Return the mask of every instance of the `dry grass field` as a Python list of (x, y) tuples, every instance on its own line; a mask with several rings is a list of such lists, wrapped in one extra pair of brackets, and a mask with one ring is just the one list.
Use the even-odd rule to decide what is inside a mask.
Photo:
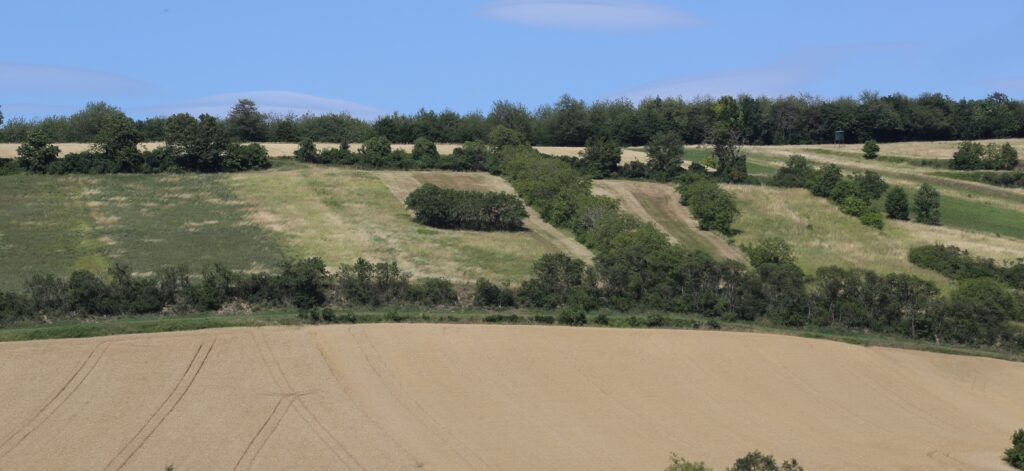
[(652, 223), (669, 237), (671, 241), (684, 247), (706, 251), (721, 259), (745, 260), (745, 255), (736, 247), (728, 244), (727, 240), (717, 232), (701, 231), (688, 209), (679, 203), (679, 195), (672, 185), (660, 183), (619, 180), (594, 180), (594, 194), (612, 197), (620, 201), (622, 210), (635, 216), (644, 221)]
[(330, 267), (353, 262), (360, 256), (373, 261), (397, 261), (400, 267), (416, 276), (441, 276), (457, 281), (474, 281), (480, 277), (516, 282), (528, 277), (534, 261), (547, 252), (565, 251), (585, 259), (591, 258), (589, 252), (567, 235), (546, 224), (533, 213), (524, 232), (485, 232), (435, 229), (414, 223), (404, 206), (404, 196), (424, 182), (431, 181), (447, 186), (514, 192), (503, 179), (482, 173), (451, 173), (355, 170), (350, 168), (303, 165), (267, 172), (250, 172), (230, 175), (229, 184), (235, 193), (257, 210), (251, 214), (250, 220), (268, 229), (279, 238), (286, 254), (294, 257), (321, 256)]
[(1006, 469), (999, 459), (1012, 431), (1024, 423), (1024, 363), (872, 347), (776, 335), (723, 332), (516, 326), (376, 325), (243, 328), (0, 344), (0, 469), (200, 469), (403, 469), (660, 470), (673, 451), (721, 469), (753, 448), (798, 460), (809, 469)]
[(843, 214), (827, 200), (815, 197), (803, 189), (788, 189), (742, 185), (725, 185), (726, 189), (736, 196), (740, 214), (733, 227), (740, 232), (735, 238), (738, 243), (752, 244), (762, 237), (773, 236), (787, 240), (794, 249), (798, 265), (809, 273), (822, 266), (837, 265), (852, 268), (872, 269), (883, 273), (896, 272), (907, 272), (944, 284), (949, 282), (934, 272), (916, 267), (907, 260), (907, 253), (911, 247), (935, 243), (950, 244), (969, 250), (973, 254), (1003, 260), (1012, 260), (1024, 256), (1024, 240), (953, 228), (887, 220), (885, 229), (881, 231), (862, 225), (857, 219)]
[[(880, 143), (880, 155), (904, 157), (922, 159), (951, 159), (953, 154), (957, 149), (961, 141), (914, 141), (912, 142)], [(781, 149), (789, 149), (793, 150), (804, 149), (816, 149), (861, 155), (862, 144), (852, 144), (834, 145), (809, 145), (771, 146)], [(1010, 142), (1020, 153), (1024, 153), (1024, 139), (991, 139), (975, 141), (984, 144), (994, 143), (999, 144)]]

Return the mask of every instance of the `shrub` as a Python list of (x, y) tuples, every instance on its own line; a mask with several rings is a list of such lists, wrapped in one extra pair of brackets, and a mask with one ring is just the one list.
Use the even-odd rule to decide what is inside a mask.
[(681, 172), (684, 154), (684, 145), (683, 141), (678, 134), (666, 132), (662, 132), (653, 136), (647, 144), (645, 149), (649, 159), (647, 165), (650, 173), (656, 176), (654, 178), (669, 178)]
[(414, 140), (414, 147), (411, 156), (413, 160), (419, 168), (433, 168), (437, 167), (440, 159), (440, 155), (435, 144), (428, 139), (421, 137)]
[(532, 315), (532, 322), (540, 324), (547, 324), (549, 325), (554, 324), (555, 320), (554, 316), (544, 315)]
[(994, 170), (1011, 170), (1017, 167), (1019, 162), (1017, 150), (1009, 143), (1005, 143), (999, 147), (995, 144), (991, 144), (987, 147), (985, 167)]
[(712, 468), (709, 467), (702, 462), (691, 462), (673, 453), (671, 457), (672, 464), (667, 467), (664, 471), (712, 471)]
[(373, 264), (360, 257), (353, 265), (342, 265), (336, 276), (333, 300), (358, 305), (368, 305), (379, 306), (405, 300), (409, 289), (409, 275), (401, 271), (395, 262)]
[(712, 230), (727, 234), (731, 234), (731, 224), (739, 213), (733, 196), (714, 182), (704, 180), (682, 185), (678, 188), (681, 203), (690, 208), (698, 222), (701, 230)]
[(294, 158), (299, 162), (316, 163), (322, 163), (315, 144), (311, 138), (304, 138), (300, 143), (294, 154)]
[(456, 229), (479, 230), (494, 230), (513, 231), (522, 229), (524, 220), (528, 215), (522, 202), (516, 196), (498, 192), (475, 192), (441, 188), (431, 184), (426, 184), (409, 194), (405, 202), (406, 206), (415, 213), (414, 220), (419, 223), (434, 227)]
[(516, 304), (514, 291), (508, 286), (500, 286), (491, 282), (485, 278), (481, 278), (476, 281), (474, 296), (474, 304), (478, 306), (495, 307), (514, 307)]
[(386, 167), (392, 153), (391, 142), (385, 137), (378, 136), (367, 139), (359, 150), (360, 159), (362, 163), (368, 166), (377, 168)]
[(981, 144), (974, 142), (969, 142), (965, 141), (960, 143), (958, 149), (954, 154), (950, 166), (952, 169), (961, 170), (972, 170), (982, 168), (982, 163), (981, 159), (984, 152), (984, 148)]
[(868, 139), (864, 144), (862, 149), (863, 153), (863, 157), (866, 159), (874, 159), (878, 157), (880, 150), (878, 143), (872, 139)]
[(1007, 322), (1015, 315), (1015, 304), (1013, 296), (1002, 284), (991, 278), (977, 278), (961, 281), (949, 296), (949, 300), (943, 307), (941, 314), (942, 318), (938, 330), (941, 336), (963, 344), (990, 345), (1003, 338), (1009, 338), (1011, 332)]
[(587, 324), (587, 318), (585, 312), (576, 308), (568, 308), (559, 312), (557, 320), (559, 324), (574, 326), (582, 326)]
[(617, 143), (610, 139), (602, 137), (592, 137), (587, 139), (585, 148), (581, 154), (581, 164), (596, 176), (605, 177), (615, 174), (618, 170), (622, 152), (621, 146)]
[(871, 227), (875, 228), (880, 230), (884, 228), (885, 223), (882, 213), (875, 209), (870, 207), (859, 215), (859, 219), (862, 224)]
[(44, 173), (57, 158), (60, 152), (59, 148), (51, 144), (44, 135), (39, 131), (33, 131), (29, 136), (28, 140), (17, 148), (17, 153), (19, 157), (18, 161), (22, 168), (34, 173)]
[(412, 301), (427, 306), (433, 306), (454, 305), (458, 303), (458, 296), (453, 285), (449, 280), (441, 278), (421, 278), (412, 282), (409, 288), (410, 293), (409, 296)]
[(844, 213), (853, 216), (858, 217), (862, 215), (870, 209), (868, 203), (859, 197), (854, 195), (849, 195), (843, 199), (840, 206), (840, 210)]
[(525, 136), (521, 133), (515, 130), (502, 125), (498, 125), (492, 129), (487, 138), (488, 144), (497, 149), (501, 149), (507, 147), (524, 146), (529, 144)]
[(886, 214), (889, 218), (900, 220), (909, 220), (909, 204), (906, 191), (899, 187), (893, 187), (887, 192), (884, 205)]
[(780, 465), (777, 464), (773, 456), (764, 454), (759, 451), (754, 451), (736, 460), (732, 467), (728, 468), (728, 471), (804, 471), (794, 458), (784, 462)]
[(932, 225), (941, 225), (940, 206), (940, 194), (930, 185), (926, 183), (921, 185), (914, 199), (914, 213), (915, 221), (920, 223)]
[(773, 185), (783, 187), (793, 187), (808, 188), (815, 182), (815, 171), (804, 156), (798, 155), (791, 155), (787, 161), (786, 165), (778, 170), (771, 180)]
[(832, 193), (834, 188), (842, 178), (841, 171), (839, 167), (833, 164), (829, 164), (820, 169), (815, 172), (811, 182), (810, 189), (815, 196), (824, 197), (829, 197)]
[(552, 308), (569, 305), (578, 300), (584, 300), (592, 297), (592, 293), (596, 291), (595, 273), (584, 262), (560, 253), (550, 253), (542, 256), (533, 264), (533, 277), (523, 282), (520, 287), (520, 295), (524, 304), (531, 306)]
[(1004, 459), (1010, 466), (1024, 471), (1024, 429), (1019, 429), (1011, 436), (1011, 448), (1006, 449), (1004, 453)]
[(866, 201), (871, 201), (879, 198), (888, 190), (888, 185), (877, 172), (868, 170), (864, 172), (856, 174), (853, 178), (856, 188), (856, 194)]
[(795, 258), (791, 246), (783, 239), (776, 237), (769, 237), (760, 239), (757, 245), (751, 246), (744, 245), (740, 247), (747, 255), (751, 264), (755, 268), (767, 263), (780, 264), (791, 264), (795, 263)]

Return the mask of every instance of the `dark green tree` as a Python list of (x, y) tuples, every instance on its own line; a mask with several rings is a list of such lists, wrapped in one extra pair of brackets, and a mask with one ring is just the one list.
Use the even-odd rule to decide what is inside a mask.
[(862, 150), (864, 159), (874, 159), (878, 157), (880, 150), (878, 143), (872, 139), (868, 139), (864, 144)]
[(298, 162), (320, 163), (320, 158), (313, 140), (309, 138), (305, 138), (300, 142), (298, 147), (294, 153), (294, 157)]
[(498, 100), (493, 103), (492, 110), (487, 116), (486, 120), (488, 125), (492, 128), (502, 126), (516, 131), (522, 135), (525, 141), (530, 131), (532, 119), (531, 114), (524, 105), (505, 100)]
[(597, 176), (606, 177), (615, 174), (618, 170), (622, 152), (621, 146), (617, 143), (610, 139), (601, 137), (592, 137), (587, 139), (587, 144), (581, 155), (583, 165)]
[(815, 175), (815, 171), (804, 156), (798, 155), (791, 155), (787, 161), (784, 167), (780, 168), (772, 179), (773, 185), (785, 187), (804, 188), (810, 187), (814, 181)]
[(524, 134), (506, 126), (502, 125), (498, 125), (491, 130), (488, 136), (488, 144), (497, 149), (513, 146), (527, 145), (529, 144)]
[(886, 193), (885, 204), (885, 209), (886, 215), (890, 218), (900, 220), (909, 220), (909, 204), (908, 197), (904, 189), (900, 187), (893, 187)]
[(940, 204), (940, 195), (930, 184), (923, 183), (914, 198), (914, 218), (916, 222), (932, 225), (941, 225)]
[(418, 166), (422, 168), (435, 168), (438, 164), (440, 156), (435, 143), (426, 138), (420, 137), (415, 140), (412, 155), (413, 160), (417, 162)]
[(1020, 470), (1024, 470), (1024, 429), (1019, 429), (1011, 436), (1011, 448), (1006, 449), (1004, 453), (1004, 460), (1011, 466)]
[(734, 197), (713, 181), (707, 180), (699, 180), (694, 182), (681, 185), (679, 189), (681, 203), (689, 207), (699, 224), (700, 230), (712, 230), (727, 234), (732, 234), (731, 225), (739, 213)]
[(777, 464), (773, 456), (764, 454), (759, 451), (754, 451), (736, 460), (733, 466), (726, 471), (804, 471), (794, 458), (784, 462), (781, 465)]
[(60, 149), (56, 146), (51, 144), (44, 134), (38, 130), (33, 130), (29, 135), (28, 140), (20, 145), (17, 149), (17, 154), (19, 157), (19, 164), (25, 169), (30, 172), (37, 173), (42, 173), (46, 172), (51, 163), (55, 162), (60, 154)]
[(812, 179), (810, 190), (815, 196), (824, 197), (829, 197), (832, 193), (834, 188), (842, 178), (842, 174), (840, 168), (834, 164), (829, 164), (817, 171)]
[(982, 158), (985, 153), (985, 149), (980, 143), (966, 141), (960, 143), (958, 149), (954, 154), (950, 165), (952, 169), (961, 170), (973, 170), (983, 168)]
[(854, 175), (853, 179), (857, 189), (857, 194), (866, 201), (871, 201), (880, 198), (886, 192), (888, 185), (877, 172), (869, 170)]
[(744, 245), (742, 248), (750, 260), (751, 266), (756, 268), (766, 263), (781, 264), (791, 264), (795, 263), (795, 257), (792, 248), (784, 239), (777, 237), (767, 237), (759, 240), (758, 244), (751, 246)]
[(683, 141), (678, 134), (668, 132), (655, 134), (647, 144), (645, 149), (649, 159), (648, 166), (652, 172), (657, 173), (666, 177), (670, 177), (679, 173), (683, 162), (684, 150), (684, 145)]
[(240, 99), (232, 108), (226, 119), (227, 132), (230, 137), (249, 142), (261, 142), (267, 140), (268, 134), (268, 130), (267, 117), (259, 111), (256, 105), (252, 100), (246, 99)]

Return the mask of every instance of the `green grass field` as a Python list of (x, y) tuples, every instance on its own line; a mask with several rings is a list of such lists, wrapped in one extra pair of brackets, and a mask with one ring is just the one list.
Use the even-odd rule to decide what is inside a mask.
[(281, 260), (281, 252), (266, 230), (247, 221), (248, 208), (224, 182), (224, 177), (213, 175), (130, 175), (74, 176), (19, 175), (4, 178), (0, 187), (0, 198), (9, 203), (0, 207), (0, 252), (7, 268), (0, 274), (0, 288), (17, 288), (32, 274), (66, 274), (75, 269), (84, 269), (100, 273), (115, 263), (127, 264), (136, 272), (148, 272), (167, 265), (187, 264), (196, 267), (211, 263), (221, 263), (233, 269), (259, 270), (268, 268)]

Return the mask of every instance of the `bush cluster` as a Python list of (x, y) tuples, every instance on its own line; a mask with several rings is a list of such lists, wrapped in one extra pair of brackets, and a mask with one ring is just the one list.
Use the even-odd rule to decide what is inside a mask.
[(1012, 446), (1004, 451), (1004, 460), (1011, 466), (1020, 470), (1024, 470), (1024, 429), (1019, 429), (1012, 435), (1011, 442)]
[[(753, 451), (736, 460), (733, 465), (726, 470), (729, 471), (803, 471), (803, 467), (794, 459), (788, 460), (779, 465), (772, 455), (767, 455), (759, 451)], [(712, 468), (701, 462), (691, 462), (673, 453), (671, 456), (672, 463), (664, 471), (712, 471)]]
[(405, 201), (406, 207), (415, 213), (414, 220), (419, 223), (440, 228), (491, 231), (516, 231), (523, 229), (523, 221), (528, 215), (522, 201), (514, 195), (498, 192), (479, 192), (440, 188), (432, 184), (425, 184), (409, 194)]
[(995, 172), (982, 174), (980, 178), (983, 182), (1000, 186), (1020, 188), (1024, 188), (1024, 171), (1018, 170), (1011, 172)]
[(1024, 290), (1024, 259), (1001, 264), (992, 259), (973, 256), (967, 251), (951, 246), (937, 244), (915, 247), (911, 249), (908, 257), (910, 262), (920, 267), (936, 271), (949, 278), (956, 280), (962, 280), (986, 277), (1000, 279), (1011, 287)]
[(958, 150), (954, 154), (949, 167), (955, 170), (1011, 170), (1016, 168), (1019, 162), (1017, 150), (1008, 142), (1000, 146), (993, 143), (986, 146), (976, 142), (965, 141), (959, 144)]
[(685, 179), (676, 189), (680, 195), (680, 204), (689, 207), (693, 215), (698, 220), (700, 230), (712, 230), (727, 235), (732, 233), (731, 225), (739, 213), (734, 197), (717, 183), (707, 178), (701, 173), (689, 172), (686, 176), (693, 176)]
[(792, 155), (784, 166), (772, 178), (769, 183), (775, 186), (793, 188), (807, 188), (815, 196), (827, 198), (839, 207), (842, 212), (859, 219), (862, 224), (879, 229), (884, 228), (884, 217), (875, 204), (886, 192), (889, 186), (878, 173), (870, 170), (849, 177), (842, 174), (841, 170), (837, 165), (831, 164), (816, 169), (801, 155)]

